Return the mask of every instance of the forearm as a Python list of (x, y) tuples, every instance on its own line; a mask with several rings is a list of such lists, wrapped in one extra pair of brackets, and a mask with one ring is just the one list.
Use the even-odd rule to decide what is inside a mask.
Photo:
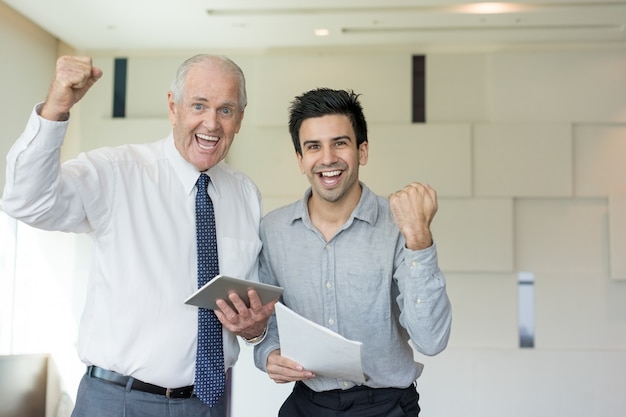
[(397, 300), (401, 308), (400, 322), (407, 329), (416, 350), (426, 355), (435, 355), (445, 349), (449, 338), (451, 323), (451, 306), (447, 295), (445, 279), (437, 264), (437, 257), (435, 245), (423, 251), (411, 252), (406, 252), (408, 257), (398, 272), (397, 278), (400, 291), (400, 295)]
[(267, 332), (264, 340), (260, 343), (254, 346), (254, 359), (256, 367), (264, 372), (267, 372), (267, 359), (270, 353), (275, 350), (280, 348), (280, 344), (278, 334), (275, 314), (270, 317), (267, 326)]
[(36, 110), (41, 106), (37, 106), (31, 115), (25, 130), (12, 147), (7, 156), (6, 180), (3, 197), (3, 207), (8, 214), (21, 219), (37, 218), (48, 205), (52, 195), (56, 192), (60, 175), (60, 150), (67, 127), (67, 123), (59, 122), (51, 122), (41, 118), (37, 115)]
[(35, 227), (50, 230), (75, 231), (85, 231), (89, 230), (78, 186), (76, 180), (86, 172), (76, 166), (72, 169), (61, 169), (60, 150), (67, 128), (68, 122), (54, 122), (41, 118), (34, 110), (24, 131), (8, 153), (7, 160), (6, 182), (3, 195), (3, 209), (9, 215)]

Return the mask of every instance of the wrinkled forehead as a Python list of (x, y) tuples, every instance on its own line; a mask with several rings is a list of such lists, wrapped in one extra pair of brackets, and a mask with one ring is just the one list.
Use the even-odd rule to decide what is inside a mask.
[(228, 101), (238, 104), (241, 98), (240, 83), (238, 75), (228, 68), (221, 66), (197, 65), (190, 69), (185, 79), (183, 91), (183, 95), (185, 99), (195, 98), (212, 99), (221, 98), (222, 101)]

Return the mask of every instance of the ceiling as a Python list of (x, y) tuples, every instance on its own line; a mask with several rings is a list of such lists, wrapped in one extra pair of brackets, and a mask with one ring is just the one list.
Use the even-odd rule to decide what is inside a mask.
[[(149, 0), (3, 0), (6, 4), (69, 45), (84, 51), (108, 50), (227, 49), (267, 50), (274, 49), (392, 46), (409, 46), (413, 48), (435, 48), (476, 47), (529, 44), (611, 44), (626, 45), (626, 1), (604, 0), (536, 0), (528, 2), (515, 2), (471, 4), (452, 0)], [(315, 29), (327, 29), (328, 36), (315, 36)]]

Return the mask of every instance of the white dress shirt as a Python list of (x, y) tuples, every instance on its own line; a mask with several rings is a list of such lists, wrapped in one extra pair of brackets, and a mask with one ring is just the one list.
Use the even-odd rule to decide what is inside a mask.
[[(6, 213), (28, 224), (42, 229), (88, 233), (94, 242), (93, 263), (87, 286), (86, 302), (79, 329), (78, 353), (84, 363), (115, 371), (153, 384), (172, 388), (193, 384), (197, 337), (197, 308), (184, 304), (184, 300), (197, 289), (197, 273), (195, 227), (195, 184), (200, 173), (177, 152), (171, 133), (167, 138), (153, 143), (97, 149), (80, 155), (75, 159), (60, 165), (60, 149), (69, 122), (52, 122), (39, 117), (35, 108), (23, 133), (9, 152), (7, 159), (7, 177), (2, 204)], [(252, 180), (221, 162), (206, 172), (211, 178), (209, 193), (215, 207), (220, 273), (236, 277), (258, 280), (257, 257), (261, 247), (258, 231), (262, 210), (260, 194)], [(226, 370), (234, 364), (240, 351), (236, 336), (224, 329), (223, 333)]]

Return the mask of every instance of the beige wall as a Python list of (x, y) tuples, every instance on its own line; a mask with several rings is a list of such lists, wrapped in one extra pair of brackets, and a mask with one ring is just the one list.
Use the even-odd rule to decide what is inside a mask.
[[(485, 52), (442, 53), (407, 49), (314, 52), (300, 51), (248, 54), (222, 50), (241, 65), (247, 75), (250, 99), (243, 126), (227, 160), (254, 178), (263, 193), (266, 211), (300, 197), (306, 184), (297, 167), (286, 126), (288, 101), (307, 89), (322, 86), (353, 89), (361, 94), (370, 127), (370, 163), (361, 169), (361, 178), (383, 196), (413, 180), (428, 182), (439, 191), (440, 209), (433, 226), (454, 310), (453, 331), (448, 351), (433, 358), (416, 357), (427, 365), (418, 383), (424, 415), (435, 417), (470, 416), (621, 416), (626, 400), (619, 390), (624, 387), (626, 366), (626, 163), (626, 47), (595, 45), (591, 47), (522, 48)], [(166, 114), (166, 92), (178, 62), (196, 51), (144, 54), (92, 53), (105, 75), (84, 100), (78, 118), (80, 142), (71, 143), (75, 151), (130, 142), (149, 141), (165, 136), (170, 129)], [(276, 385), (251, 365), (250, 350), (245, 348), (234, 375), (235, 389), (233, 416), (272, 415), (290, 387)], [(23, 102), (17, 107), (5, 108), (3, 114), (10, 114), (11, 129), (4, 131), (3, 152), (21, 127), (33, 103), (45, 93), (56, 49), (53, 39), (30, 38), (25, 47), (47, 51), (30, 82), (17, 83), (1, 76), (0, 87)], [(536, 349), (517, 348), (517, 272), (528, 271), (535, 273)], [(411, 125), (410, 92), (411, 54), (427, 54), (427, 124)], [(110, 120), (113, 59), (117, 56), (129, 57), (127, 119)], [(3, 61), (9, 56), (14, 77), (34, 58), (17, 53), (18, 49), (0, 50)], [(0, 27), (17, 35), (31, 32), (31, 26)], [(77, 259), (88, 258), (88, 248), (77, 244)], [(20, 94), (18, 85), (28, 89), (27, 98)], [(8, 13), (0, 8), (0, 21)], [(76, 275), (85, 274), (81, 264)]]
[(0, 87), (3, 97), (0, 101), (0, 113), (2, 117), (2, 137), (0, 141), (1, 167), (0, 174), (1, 190), (5, 181), (5, 156), (14, 138), (20, 133), (35, 102), (43, 100), (51, 78), (57, 52), (57, 41), (47, 33), (22, 17), (7, 6), (4, 2), (0, 2), (0, 63)]

